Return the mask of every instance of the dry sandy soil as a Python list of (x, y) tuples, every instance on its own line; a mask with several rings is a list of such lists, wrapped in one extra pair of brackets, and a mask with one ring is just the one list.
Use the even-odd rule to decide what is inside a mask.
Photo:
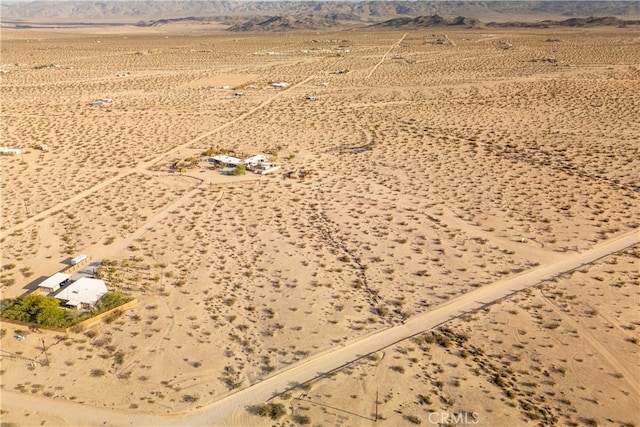
[[(22, 342), (14, 338), (15, 325), (2, 325), (2, 395), (38, 397), (43, 406), (2, 404), (2, 423), (21, 425), (78, 425), (76, 415), (52, 416), (45, 411), (50, 402), (72, 401), (132, 415), (189, 413), (269, 377), (285, 367), (402, 322), (472, 290), (586, 250), (607, 239), (639, 228), (640, 29), (506, 30), (448, 30), (446, 39), (433, 30), (412, 31), (258, 34), (210, 32), (201, 26), (172, 25), (150, 28), (10, 30), (2, 31), (2, 145), (23, 147), (22, 155), (2, 157), (2, 298), (14, 298), (61, 268), (69, 257), (82, 253), (110, 263), (107, 286), (134, 294), (139, 303), (116, 320), (79, 333), (31, 332)], [(374, 354), (335, 373), (281, 396), (288, 413), (277, 424), (358, 425), (468, 424), (479, 425), (639, 425), (639, 252), (636, 246)], [(283, 169), (312, 171), (303, 181), (276, 175), (223, 176), (204, 161), (180, 174), (168, 170), (171, 163), (198, 155), (213, 146), (248, 154), (271, 152)], [(227, 423), (242, 425), (276, 424), (241, 406)], [(96, 108), (88, 102), (107, 97), (114, 101)], [(270, 87), (276, 80), (290, 83), (284, 90)], [(377, 392), (379, 420), (374, 422)], [(47, 143), (48, 152), (33, 149)]]

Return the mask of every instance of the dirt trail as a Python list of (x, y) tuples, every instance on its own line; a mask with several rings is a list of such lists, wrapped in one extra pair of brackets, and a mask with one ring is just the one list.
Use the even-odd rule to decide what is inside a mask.
[(429, 311), (412, 317), (404, 324), (379, 331), (316, 355), (279, 371), (262, 381), (239, 391), (203, 408), (166, 417), (132, 413), (124, 410), (114, 411), (101, 408), (90, 408), (73, 402), (47, 399), (43, 397), (7, 391), (2, 392), (2, 407), (11, 411), (21, 411), (27, 408), (67, 420), (74, 425), (191, 425), (225, 425), (245, 411), (247, 406), (261, 403), (291, 388), (322, 375), (339, 369), (368, 354), (378, 351), (410, 337), (439, 326), (461, 315), (494, 303), (517, 292), (581, 267), (640, 243), (640, 232), (634, 230), (608, 240), (582, 253), (565, 256), (546, 266), (536, 268), (477, 289), (449, 301)]
[(371, 69), (369, 73), (365, 78), (367, 79), (371, 77), (376, 70), (384, 61), (391, 51), (401, 43), (405, 38), (408, 34), (409, 33), (405, 33), (398, 41), (389, 47), (389, 48), (382, 57), (378, 63)]

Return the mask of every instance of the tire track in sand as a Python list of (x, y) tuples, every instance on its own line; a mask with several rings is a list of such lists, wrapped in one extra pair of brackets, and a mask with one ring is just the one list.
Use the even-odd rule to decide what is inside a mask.
[(376, 70), (384, 61), (391, 51), (396, 47), (405, 39), (408, 34), (409, 33), (405, 33), (400, 39), (389, 47), (389, 48), (382, 57), (378, 63), (376, 63), (369, 73), (365, 78), (365, 79), (369, 79)]

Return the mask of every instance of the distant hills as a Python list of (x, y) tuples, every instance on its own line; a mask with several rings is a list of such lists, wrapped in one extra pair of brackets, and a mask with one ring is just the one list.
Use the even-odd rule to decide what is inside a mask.
[(430, 16), (420, 16), (413, 18), (404, 17), (402, 18), (395, 18), (371, 25), (371, 27), (396, 28), (411, 29), (435, 27), (459, 27), (472, 28), (485, 26), (478, 19), (459, 16), (453, 19), (446, 19), (438, 15), (432, 15)]
[(266, 32), (283, 31), (317, 29), (336, 27), (338, 23), (336, 19), (320, 18), (312, 17), (303, 15), (299, 16), (276, 16), (265, 18), (255, 18), (241, 24), (231, 26), (227, 31), (238, 32), (256, 32), (261, 31)]
[(629, 26), (636, 26), (640, 25), (640, 20), (623, 20), (613, 17), (603, 17), (573, 18), (558, 21), (554, 20), (549, 20), (526, 22), (495, 22), (483, 23), (477, 19), (464, 17), (460, 16), (453, 19), (446, 19), (438, 15), (420, 16), (413, 18), (396, 18), (371, 25), (371, 27), (410, 29), (437, 27), (452, 27), (475, 28), (487, 27), (488, 28), (538, 28), (561, 27), (577, 27), (610, 26), (620, 27)]
[[(374, 25), (378, 27), (411, 28), (442, 26), (456, 26), (470, 28), (483, 27), (510, 27), (587, 26), (603, 25), (616, 26), (635, 25), (633, 19), (640, 19), (640, 1), (515, 1), (249, 1), (231, 0), (213, 1), (191, 0), (148, 0), (62, 1), (7, 2), (0, 3), (0, 20), (3, 26), (21, 26), (53, 24), (58, 25), (64, 24), (73, 25), (135, 24), (141, 26), (154, 26), (183, 21), (214, 22), (229, 25), (229, 31), (283, 31), (327, 28), (348, 25), (352, 27)], [(584, 18), (602, 16), (607, 18)]]

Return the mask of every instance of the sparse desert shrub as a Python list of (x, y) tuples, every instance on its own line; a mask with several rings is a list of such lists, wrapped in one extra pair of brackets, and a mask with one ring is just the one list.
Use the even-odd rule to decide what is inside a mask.
[(182, 396), (182, 401), (188, 403), (194, 403), (198, 401), (200, 397), (197, 394), (195, 395), (186, 394)]
[(243, 175), (246, 173), (246, 166), (244, 165), (239, 165), (237, 166), (228, 173), (231, 173), (229, 174), (234, 176)]
[(547, 324), (546, 324), (543, 326), (547, 329), (554, 330), (552, 329), (556, 329), (561, 325), (557, 322), (552, 322)]
[(452, 343), (452, 341), (446, 336), (442, 335), (438, 335), (436, 339), (438, 344), (443, 347), (446, 348), (447, 348), (451, 347)]
[(422, 420), (416, 416), (412, 415), (405, 415), (405, 419), (406, 419), (413, 424), (414, 424), (418, 425), (422, 423)]
[(121, 365), (124, 361), (124, 353), (123, 351), (119, 351), (115, 353), (113, 357), (114, 357), (114, 363), (117, 364)]
[(379, 306), (374, 309), (377, 315), (384, 317), (388, 316), (389, 312), (389, 308), (385, 306)]
[(420, 394), (418, 396), (418, 403), (422, 404), (422, 405), (426, 404), (429, 405), (433, 403), (432, 399), (428, 396), (427, 396)]
[(309, 416), (305, 415), (299, 415), (295, 417), (295, 421), (299, 424), (303, 425), (307, 425), (311, 424), (311, 419)]
[(286, 411), (284, 405), (280, 403), (269, 403), (262, 406), (258, 409), (258, 414), (262, 417), (268, 417), (272, 419), (272, 420), (276, 420), (280, 418), (286, 414)]
[(541, 418), (540, 414), (534, 411), (525, 411), (524, 413), (527, 418), (531, 420), (538, 420)]
[(405, 372), (405, 368), (403, 366), (395, 365), (393, 366), (391, 366), (390, 369), (394, 371), (399, 373), (403, 373)]
[(90, 376), (93, 377), (101, 377), (105, 375), (105, 371), (101, 369), (93, 369), (92, 371), (91, 369)]
[(131, 372), (129, 371), (127, 372), (119, 373), (117, 376), (118, 379), (124, 380), (128, 380), (131, 376)]

